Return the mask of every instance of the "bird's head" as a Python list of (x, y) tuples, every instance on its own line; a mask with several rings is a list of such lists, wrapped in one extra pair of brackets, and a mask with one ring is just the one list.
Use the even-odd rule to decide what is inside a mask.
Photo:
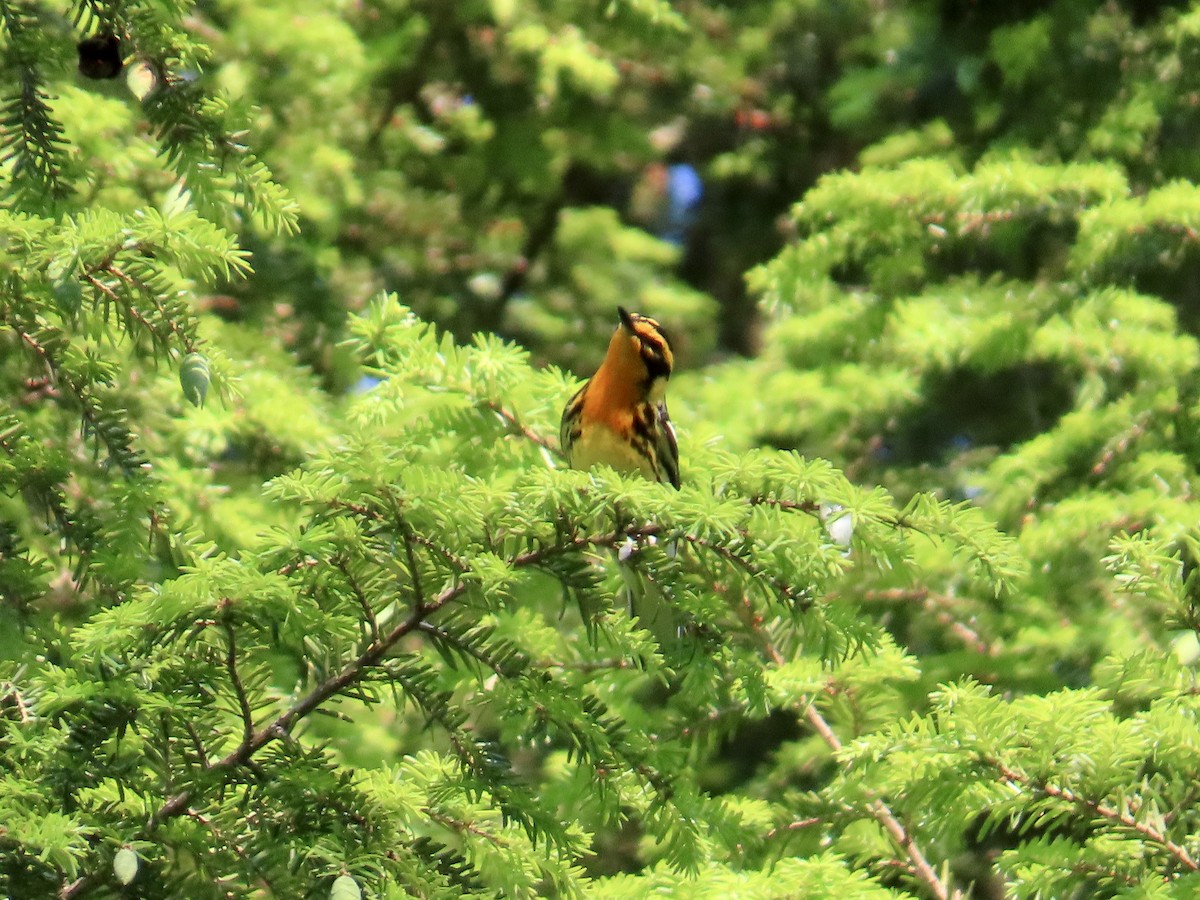
[(605, 364), (613, 367), (620, 375), (639, 387), (650, 400), (661, 400), (673, 368), (673, 354), (667, 337), (661, 325), (652, 318), (628, 311), (618, 306), (619, 324), (611, 340), (606, 357)]

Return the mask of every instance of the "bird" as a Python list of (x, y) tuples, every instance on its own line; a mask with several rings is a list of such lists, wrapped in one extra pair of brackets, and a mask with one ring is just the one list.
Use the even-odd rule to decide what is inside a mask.
[(611, 338), (604, 359), (595, 373), (565, 405), (560, 430), (560, 442), (569, 467), (582, 470), (606, 464), (621, 472), (641, 474), (646, 479), (681, 487), (678, 444), (664, 397), (674, 362), (669, 340), (662, 326), (655, 319), (617, 307), (619, 323)]

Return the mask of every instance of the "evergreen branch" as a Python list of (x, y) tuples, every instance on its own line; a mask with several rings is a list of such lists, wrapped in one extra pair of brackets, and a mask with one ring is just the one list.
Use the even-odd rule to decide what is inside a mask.
[(377, 643), (380, 638), (380, 632), (377, 618), (369, 600), (365, 595), (357, 581), (354, 577), (345, 558), (339, 555), (332, 560), (332, 564), (342, 573), (358, 602), (370, 629), (372, 641)]
[(463, 655), (473, 658), (498, 675), (503, 676), (508, 676), (513, 673), (505, 667), (503, 661), (486, 652), (482, 647), (462, 638), (448, 630), (426, 620), (419, 624), (418, 630), (453, 648)]
[[(466, 572), (470, 570), (470, 564), (434, 541), (410, 529), (410, 537), (413, 543), (437, 553), (455, 568), (461, 572)], [(338, 500), (332, 504), (337, 508), (343, 509), (365, 518), (380, 522), (386, 519), (383, 513), (362, 504)], [(401, 514), (398, 510), (394, 513), (399, 518)]]
[[(83, 279), (110, 302), (118, 307), (127, 319), (127, 330), (132, 331), (128, 326), (130, 322), (136, 323), (147, 332), (155, 343), (165, 345), (166, 339), (156, 331), (154, 324), (131, 302), (126, 302), (108, 285), (99, 279), (92, 270), (82, 274)], [(169, 332), (176, 334), (186, 352), (191, 352), (194, 348), (194, 343), (181, 327), (174, 317), (168, 316), (156, 300), (159, 311), (167, 323)], [(129, 278), (120, 274), (114, 266), (94, 271), (102, 271), (123, 279)], [(130, 286), (138, 286), (149, 296), (154, 297), (153, 292), (148, 290), (145, 285), (134, 285), (127, 281)]]
[[(229, 754), (211, 766), (210, 771), (231, 771), (245, 766), (259, 750), (276, 740), (287, 737), (297, 723), (316, 710), (329, 699), (352, 686), (364, 676), (366, 670), (378, 664), (388, 650), (417, 627), (426, 616), (461, 596), (468, 589), (464, 583), (448, 589), (427, 605), (419, 607), (378, 641), (374, 641), (356, 657), (265, 726), (253, 733)], [(172, 796), (153, 813), (142, 831), (147, 836), (165, 822), (184, 813), (199, 793), (198, 789), (186, 789)], [(64, 886), (59, 895), (62, 900), (79, 896), (91, 887), (96, 875), (84, 876)]]
[[(327, 678), (273, 720), (256, 731), (252, 731), (233, 751), (209, 767), (208, 772), (228, 772), (248, 766), (257, 752), (270, 743), (287, 737), (297, 724), (333, 697), (343, 692), (364, 678), (369, 670), (379, 665), (385, 655), (405, 637), (418, 630), (428, 617), (462, 597), (471, 588), (467, 582), (460, 582), (443, 590), (439, 595), (417, 605), (408, 616), (379, 639), (375, 640), (337, 673)], [(509, 562), (515, 568), (534, 568), (559, 555), (578, 551), (589, 546), (615, 547), (626, 535), (618, 531), (606, 534), (577, 537), (564, 543), (551, 545), (521, 554)], [(151, 815), (141, 831), (142, 836), (149, 835), (166, 822), (186, 813), (201, 794), (201, 788), (183, 789), (169, 798)], [(60, 900), (79, 897), (89, 890), (101, 876), (92, 872), (63, 885), (59, 893)], [(243, 723), (247, 711), (243, 705)]]
[(951, 633), (970, 649), (982, 655), (993, 657), (998, 656), (1000, 651), (996, 645), (990, 643), (973, 628), (951, 614), (950, 609), (957, 604), (953, 598), (936, 593), (924, 587), (865, 591), (862, 597), (865, 601), (895, 603), (917, 602), (941, 624), (947, 627)]
[(1180, 864), (1190, 871), (1200, 871), (1200, 866), (1185, 848), (1173, 841), (1163, 832), (1144, 822), (1140, 821), (1128, 812), (1123, 812), (1107, 803), (1082, 797), (1070, 789), (1034, 779), (1015, 770), (996, 758), (985, 756), (982, 761), (996, 769), (1005, 781), (1032, 790), (1041, 792), (1049, 796), (1083, 808), (1110, 822), (1133, 830), (1174, 857)]
[[(170, 313), (163, 305), (159, 296), (151, 287), (110, 262), (102, 268), (94, 271), (102, 271), (119, 279), (131, 288), (141, 291), (154, 305), (157, 312), (167, 327), (168, 331), (176, 336), (184, 352), (189, 353), (196, 349), (194, 338), (181, 326), (179, 317)], [(159, 337), (155, 332), (152, 324), (136, 310), (133, 304), (128, 304), (129, 311), (154, 337)], [(160, 342), (166, 344), (165, 338), (159, 338)], [(96, 283), (90, 277), (89, 282)]]
[(116, 414), (105, 411), (100, 403), (87, 387), (62, 367), (49, 345), (51, 341), (56, 344), (66, 341), (66, 337), (57, 329), (47, 333), (48, 326), (42, 330), (41, 339), (34, 329), (25, 327), (22, 323), (10, 320), (10, 324), (16, 331), (21, 340), (42, 362), (60, 384), (65, 384), (78, 406), (87, 432), (95, 436), (104, 446), (112, 460), (118, 464), (127, 476), (143, 472), (143, 461), (132, 447), (132, 436)]
[(776, 592), (791, 602), (796, 612), (803, 612), (814, 604), (811, 598), (801, 596), (795, 589), (753, 562), (739, 555), (722, 544), (706, 540), (695, 536), (684, 534), (681, 539), (694, 546), (708, 550), (735, 567), (741, 569), (757, 583), (767, 582)]
[[(911, 873), (925, 883), (937, 900), (960, 900), (964, 896), (958, 888), (952, 890), (948, 882), (943, 880), (932, 867), (911, 833), (881, 798), (868, 801), (867, 808), (871, 815), (888, 833), (909, 859)], [(829, 748), (836, 754), (842, 747), (842, 743), (816, 707), (811, 701), (806, 705), (805, 717)]]
[(37, 67), (39, 60), (28, 37), (43, 28), (37, 17), (37, 8), (32, 5), (0, 2), (0, 27), (6, 34), (6, 54), (18, 70), (18, 87), (14, 95), (0, 105), (0, 164), (12, 160), (10, 191), (20, 201), (32, 201), (42, 198), (52, 201), (66, 193), (61, 177), (67, 159), (65, 135), (61, 124), (53, 118)]
[(499, 675), (505, 674), (499, 663), (490, 659), (480, 648), (458, 639), (458, 637), (430, 622), (424, 621), (418, 625), (418, 629), (439, 641), (449, 645), (464, 655), (472, 657)]
[(209, 818), (197, 810), (189, 807), (184, 813), (186, 817), (195, 821), (209, 831), (217, 841), (230, 849), (244, 863), (248, 870), (254, 873), (272, 896), (277, 895), (274, 887), (269, 879), (248, 853), (245, 847), (229, 837)]
[(297, 226), (297, 206), (273, 180), (266, 168), (240, 140), (242, 133), (236, 129), (229, 103), (222, 97), (208, 95), (200, 84), (173, 73), (163, 61), (151, 59), (150, 63), (157, 71), (157, 87), (143, 100), (143, 111), (160, 145), (160, 156), (188, 187), (193, 199), (203, 213), (218, 214), (235, 200), (271, 231), (295, 232)]
[[(35, 495), (49, 517), (53, 518), (54, 526), (65, 541), (74, 546), (80, 555), (81, 565), (89, 558), (94, 549), (97, 538), (97, 528), (85, 520), (80, 511), (73, 511), (69, 508), (60, 478), (60, 473), (51, 474), (40, 468), (34, 468), (28, 472), (26, 490)], [(0, 432), (0, 447), (15, 460), (20, 452), (20, 439), (25, 436), (25, 429), (19, 423)], [(0, 418), (0, 424), (8, 420)]]
[[(867, 802), (867, 811), (888, 833), (907, 858), (909, 871), (926, 885), (936, 900), (962, 900), (964, 894), (939, 876), (912, 835), (891, 809), (879, 797)], [(776, 666), (786, 665), (786, 659), (756, 621), (749, 600), (730, 604), (750, 634), (755, 635), (765, 656)], [(835, 755), (842, 749), (842, 742), (822, 715), (811, 698), (800, 697), (798, 703), (804, 705), (804, 715), (812, 728)]]
[(510, 846), (509, 842), (490, 832), (471, 823), (439, 812), (430, 808), (426, 807), (421, 810), (434, 821), (455, 832), (472, 834), (482, 838), (497, 847), (506, 848)]
[(789, 511), (803, 512), (813, 514), (819, 514), (820, 506), (818, 502), (809, 500), (799, 501), (785, 500), (767, 496), (753, 496), (749, 498), (750, 505), (766, 505)]
[(397, 520), (403, 541), (409, 569), (410, 580), (412, 584), (414, 598), (418, 609), (425, 604), (425, 595), (411, 535), (413, 530), (401, 514), (397, 514)]
[(440, 555), (458, 571), (464, 573), (470, 570), (470, 565), (451, 551), (432, 540), (413, 531), (411, 538), (414, 543)]
[(808, 817), (808, 818), (797, 820), (784, 825), (771, 828), (762, 838), (765, 841), (769, 841), (781, 835), (785, 835), (806, 829), (815, 825), (823, 824), (824, 820), (819, 817)]
[(426, 835), (423, 835), (403, 844), (421, 863), (432, 871), (445, 877), (448, 883), (456, 888), (461, 896), (475, 895), (483, 891), (480, 875), (459, 850), (452, 849)]
[(199, 734), (194, 722), (189, 720), (186, 724), (186, 728), (191, 739), (202, 768), (206, 770), (211, 768), (207, 751)]
[[(1091, 468), (1090, 473), (1097, 480), (1104, 478), (1115, 461), (1126, 454), (1132, 444), (1143, 436), (1147, 431), (1149, 426), (1154, 420), (1157, 410), (1152, 409), (1141, 413), (1136, 417), (1128, 429), (1109, 440), (1100, 456)], [(1179, 410), (1177, 405), (1165, 411), (1167, 415), (1177, 414)]]
[(226, 618), (221, 623), (226, 635), (227, 648), (225, 663), (238, 704), (240, 717), (243, 725), (242, 746), (248, 745), (254, 739), (253, 715), (246, 691), (238, 670), (235, 633), (232, 623)]
[(517, 415), (493, 400), (486, 400), (483, 405), (508, 425), (512, 432), (521, 435), (550, 453), (561, 458), (561, 450), (555, 443), (531, 430), (519, 420)]

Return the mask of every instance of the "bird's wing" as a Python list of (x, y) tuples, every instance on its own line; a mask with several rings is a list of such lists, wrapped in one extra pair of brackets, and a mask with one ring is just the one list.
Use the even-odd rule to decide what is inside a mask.
[(659, 428), (655, 429), (656, 455), (660, 472), (660, 480), (667, 480), (674, 488), (679, 489), (681, 485), (679, 462), (679, 453), (676, 435), (665, 403), (660, 403), (657, 409)]
[(586, 384), (572, 396), (565, 407), (560, 424), (560, 449), (570, 467), (572, 456), (572, 446), (578, 435), (580, 424), (580, 413), (587, 386)]

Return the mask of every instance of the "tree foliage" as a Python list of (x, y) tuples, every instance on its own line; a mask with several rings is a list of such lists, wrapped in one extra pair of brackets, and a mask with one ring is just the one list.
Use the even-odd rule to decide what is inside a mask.
[[(1060, 1), (1042, 5), (611, 2), (147, 3), (0, 3), (5, 93), (0, 98), (0, 887), (7, 896), (813, 896), (1191, 896), (1199, 877), (1196, 576), (1197, 348), (1192, 293), (1200, 196), (1193, 185), (1195, 10)], [(566, 472), (551, 436), (576, 379), (603, 351), (616, 302), (653, 313), (671, 328), (682, 366), (670, 396), (684, 451), (680, 491), (604, 471)], [(698, 210), (676, 193), (683, 165), (705, 196)]]

